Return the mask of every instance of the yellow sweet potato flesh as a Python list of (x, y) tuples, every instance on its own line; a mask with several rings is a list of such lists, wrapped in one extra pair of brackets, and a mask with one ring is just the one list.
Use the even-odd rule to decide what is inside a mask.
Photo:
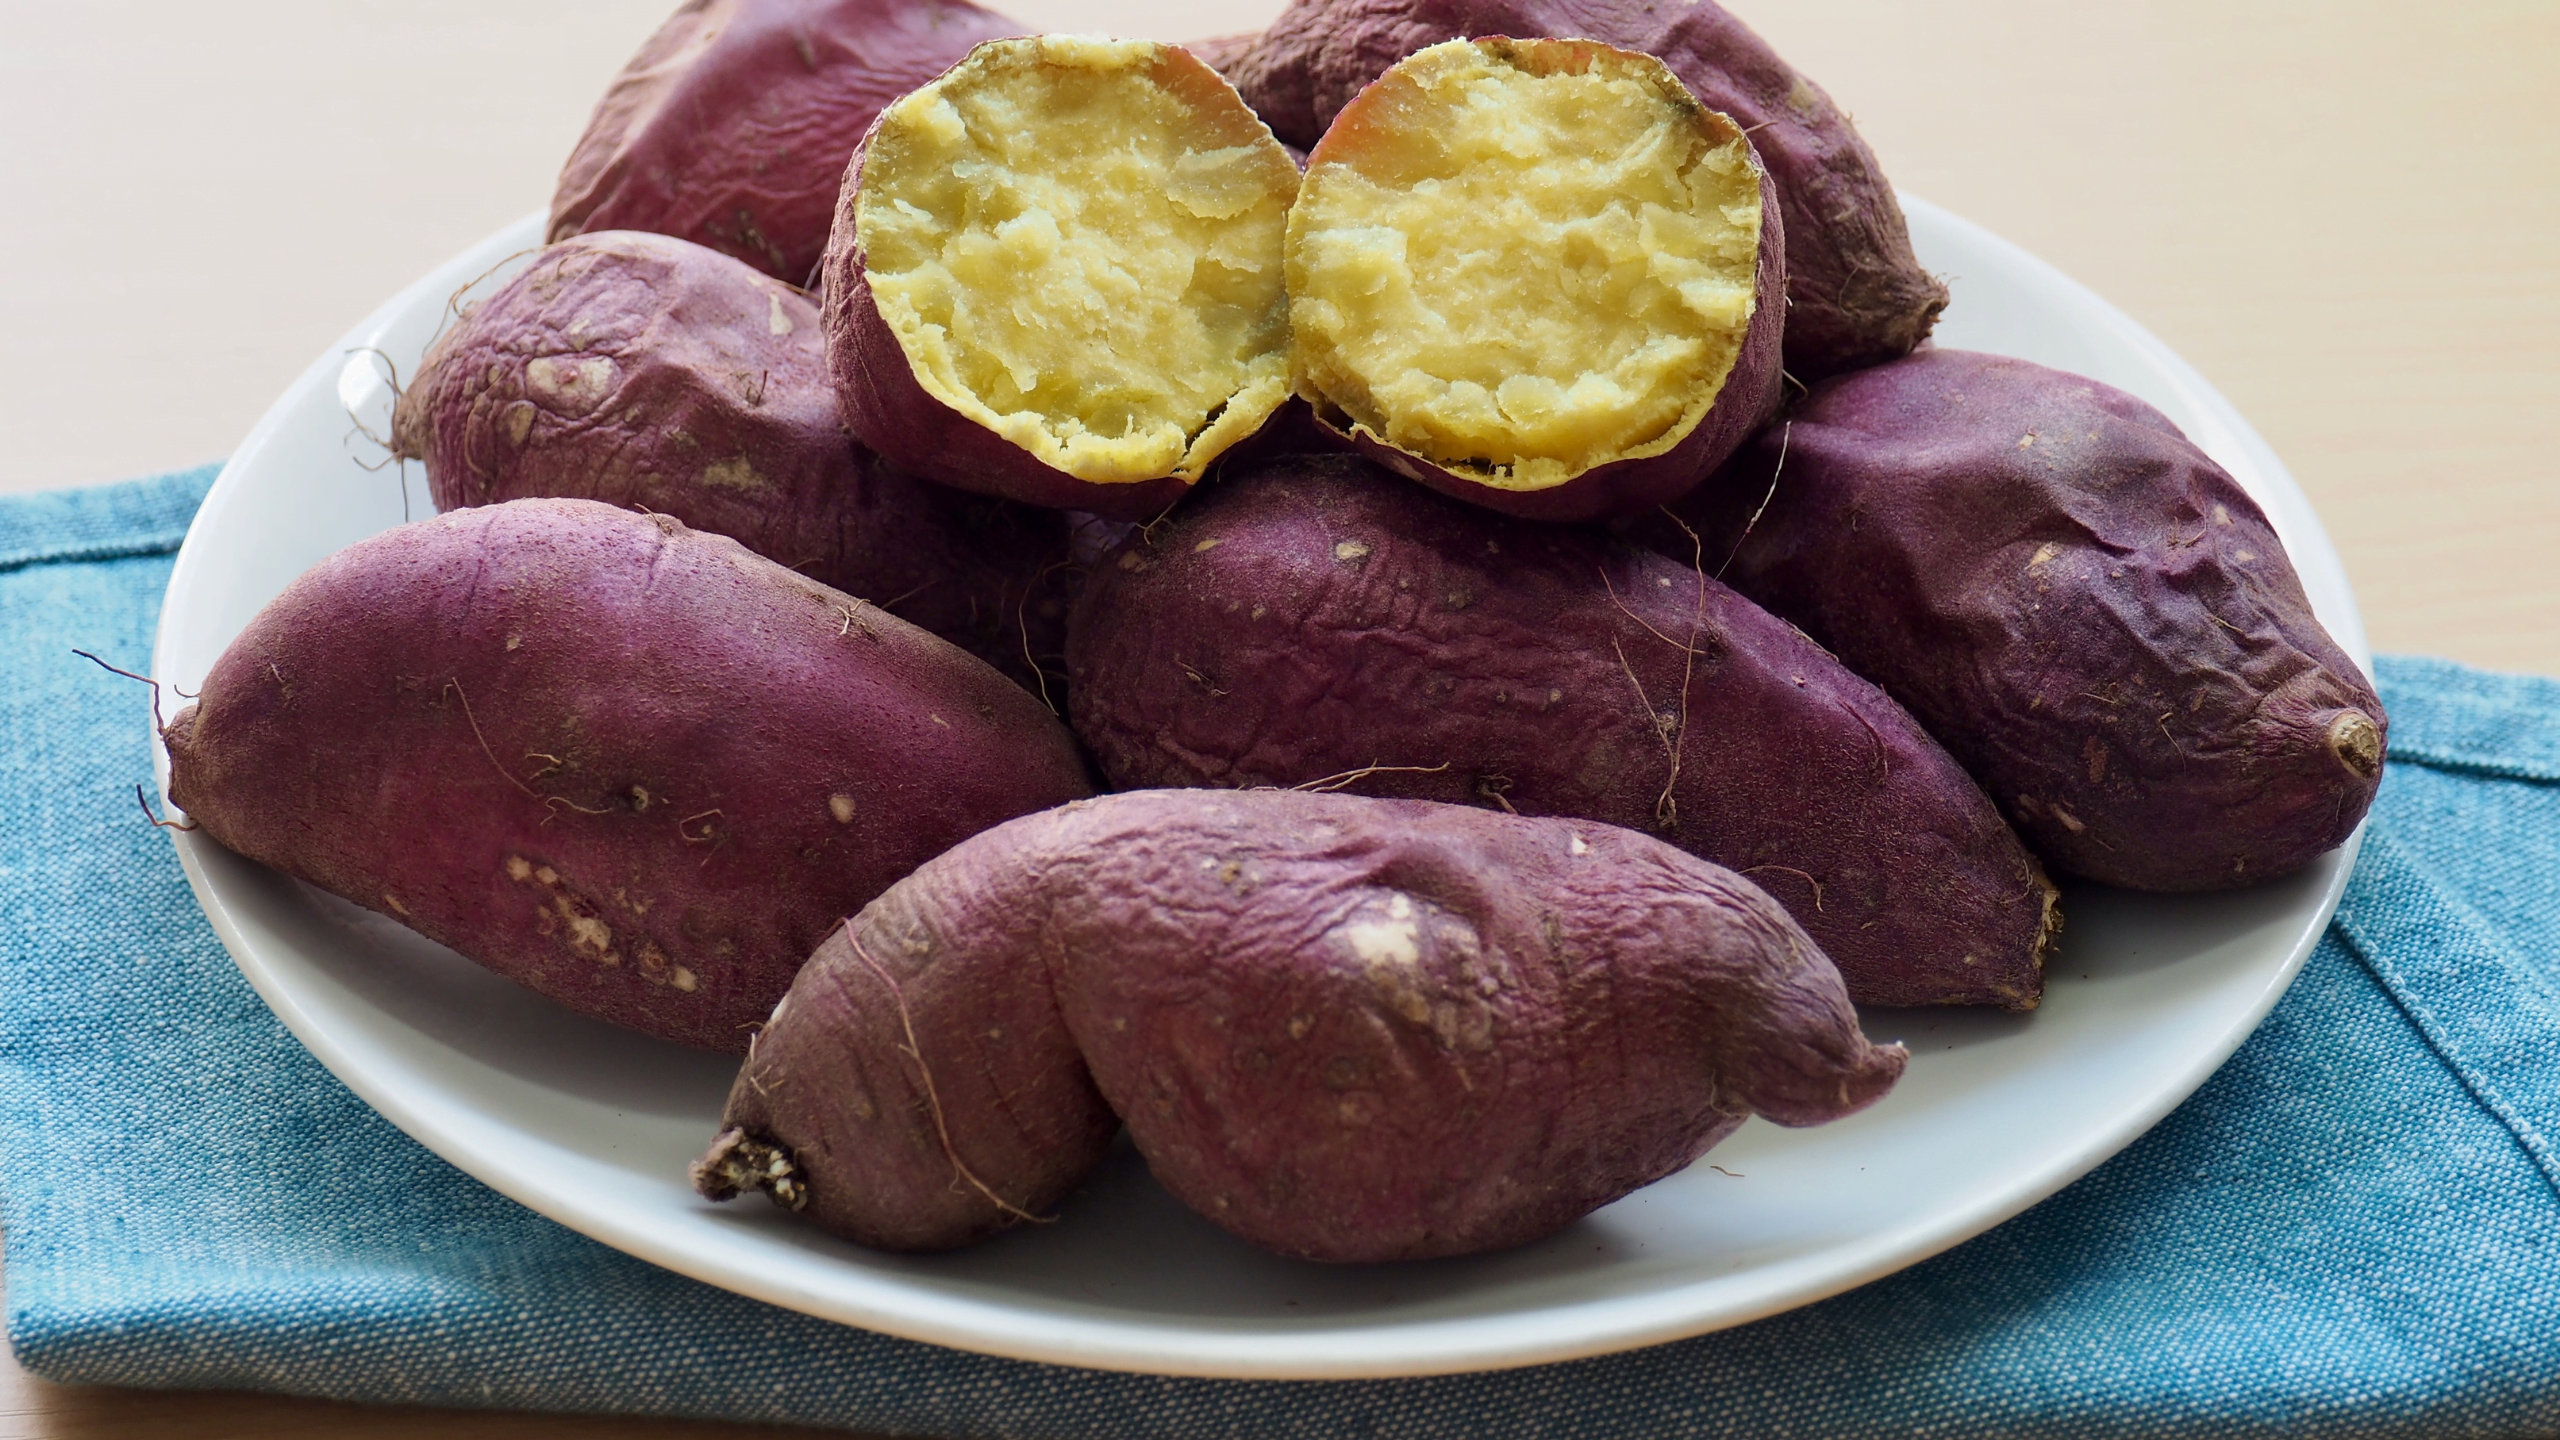
[(1288, 270), (1296, 388), (1399, 447), (1511, 490), (1549, 489), (1602, 462), (1664, 453), (1697, 426), (1732, 370), (1755, 306), (1754, 280), (1762, 222), (1759, 176), (1746, 141), (1728, 122), (1701, 110), (1670, 73), (1650, 58), (1557, 42), (1454, 41), (1422, 51), (1389, 73), (1346, 113), (1314, 156), (1289, 225)]
[(1171, 48), (1146, 42), (1051, 36), (994, 44), (885, 112), (864, 160), (856, 226), (878, 311), (897, 333), (918, 381), (936, 398), (1075, 478), (1105, 482), (1198, 475), (1219, 452), (1251, 433), (1288, 394), (1281, 244), (1297, 173), (1282, 148), (1211, 70)]

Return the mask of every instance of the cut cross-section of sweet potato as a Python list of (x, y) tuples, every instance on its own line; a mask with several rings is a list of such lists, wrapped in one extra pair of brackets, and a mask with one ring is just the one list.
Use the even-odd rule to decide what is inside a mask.
[(1580, 520), (1638, 512), (1689, 491), (1773, 412), (1779, 391), (1784, 256), (1777, 207), (1750, 141), (1728, 118), (1704, 109), (1658, 60), (1588, 42), (1496, 39), (1444, 42), (1400, 62), (1347, 107), (1314, 152), (1287, 232), (1294, 384), (1321, 416), (1389, 466), (1457, 497), (1535, 519)]
[(1133, 519), (1177, 499), (1222, 451), (1252, 434), (1288, 394), (1282, 237), (1299, 174), (1284, 150), (1216, 73), (1177, 46), (1076, 36), (1042, 36), (982, 45), (964, 63), (886, 110), (853, 162), (826, 268), (829, 353), (850, 428), (872, 448), (930, 477), (968, 489)]

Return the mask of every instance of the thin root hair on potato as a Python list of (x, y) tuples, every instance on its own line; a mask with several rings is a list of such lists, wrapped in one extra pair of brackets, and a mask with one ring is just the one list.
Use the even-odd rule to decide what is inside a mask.
[(166, 725), (161, 716), (160, 695), (162, 683), (151, 677), (113, 665), (88, 650), (74, 648), (71, 652), (116, 675), (146, 684), (151, 689), (155, 732)]
[(921, 1052), (906, 998), (896, 979), (872, 957), (852, 931), (849, 917), (843, 933), (856, 958), (888, 988), (897, 1011), (903, 1036), (900, 1052), (913, 1061), (940, 1143), (954, 1171), (954, 1188), (963, 1182), (1009, 1218), (1033, 1224), (1053, 1224), (1056, 1216), (1035, 1214), (1011, 1202), (992, 1189), (963, 1161), (951, 1139), (949, 1125), (929, 1066)]

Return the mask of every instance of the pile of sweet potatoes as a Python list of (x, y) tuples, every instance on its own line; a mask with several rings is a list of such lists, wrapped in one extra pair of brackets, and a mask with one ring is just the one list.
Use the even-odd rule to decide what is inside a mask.
[(692, 1178), (714, 1200), (754, 1189), (859, 1244), (936, 1250), (1044, 1217), (1124, 1129), (1169, 1192), (1253, 1244), (1313, 1260), (1413, 1260), (1525, 1243), (1689, 1163), (1750, 1117), (1812, 1125), (1875, 1103), (1908, 1061), (1865, 1037), (1856, 1005), (2037, 1006), (2063, 919), (2052, 871), (2154, 891), (2247, 885), (2299, 868), (2348, 837), (2379, 782), (2387, 724), (2371, 686), (2321, 630), (2268, 522), (2231, 478), (2147, 405), (2078, 376), (1925, 344), (1948, 291), (1918, 264), (1892, 191), (1842, 111), (1713, 0), (1298, 0), (1266, 33), (1183, 46), (1036, 35), (960, 0), (692, 0), (617, 80), (562, 177), (548, 250), (453, 320), (398, 400), (393, 441), (446, 512), (341, 551), (260, 613), (165, 732), (173, 803), (220, 843), (399, 920), (577, 1010), (675, 1041), (746, 1054), (724, 1121)]

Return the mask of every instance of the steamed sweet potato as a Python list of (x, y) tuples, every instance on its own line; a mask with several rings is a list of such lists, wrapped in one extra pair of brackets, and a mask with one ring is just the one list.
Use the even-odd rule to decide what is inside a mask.
[(591, 501), (526, 500), (456, 512), (385, 532), (331, 556), (261, 611), (215, 664), (196, 703), (166, 726), (171, 799), (222, 845), (401, 922), (574, 1009), (653, 1035), (713, 1049), (740, 1051), (825, 930), (924, 860), (983, 828), (1090, 792), (1074, 741), (1038, 701), (961, 650), (717, 537)]
[(809, 285), (826, 243), (847, 161), (882, 107), (952, 66), (980, 42), (1024, 33), (1014, 22), (962, 0), (687, 0), (645, 45), (610, 86), (560, 177), (547, 231), (551, 241), (590, 231), (628, 229), (673, 235), (716, 249), (794, 285)]
[(1306, 456), (1239, 470), (1095, 567), (1069, 621), (1070, 718), (1115, 787), (1299, 785), (1344, 776), (1367, 792), (1570, 816), (1641, 829), (1744, 874), (1777, 896), (1829, 955), (1861, 1003), (2035, 1005), (2043, 957), (2058, 923), (2054, 890), (1978, 786), (1892, 701), (1786, 626), (1694, 568), (1593, 531), (1509, 520), (1405, 484), (1354, 458)]
[(1287, 310), (1281, 271), (1282, 225), (1298, 187), (1298, 167), (1215, 71), (1176, 46), (1071, 35), (988, 43), (950, 72), (883, 111), (849, 169), (823, 271), (828, 351), (848, 427), (873, 449), (920, 474), (960, 488), (1123, 519), (1144, 519), (1172, 503), (1228, 448), (1253, 434), (1287, 396)]
[(2386, 718), (2372, 685), (2320, 626), (2272, 528), (2238, 484), (2150, 405), (2099, 383), (2008, 357), (1933, 349), (1822, 385), (1688, 507), (1733, 584), (1791, 620), (1904, 703), (1985, 785), (2040, 854), (2057, 869), (2142, 890), (2199, 890), (2253, 883), (2296, 869), (2345, 840), (2365, 813), (2381, 778)]
[(1659, 60), (1578, 40), (1480, 40), (1438, 44), (1401, 61), (1345, 108), (1311, 155), (1286, 234), (1293, 384), (1320, 417), (1378, 463), (1466, 501), (1527, 518), (1570, 521), (1635, 514), (1691, 491), (1775, 412), (1780, 396), (1785, 241), (1769, 178), (1732, 121), (1701, 108)]
[(1642, 0), (1294, 0), (1255, 44), (1219, 67), (1284, 142), (1310, 148), (1359, 92), (1405, 56), (1445, 40), (1478, 36), (1581, 38), (1660, 57), (1705, 107), (1730, 117), (1752, 140), (1773, 181), (1786, 226), (1786, 367), (1801, 380), (1871, 364), (1905, 353), (1925, 338), (1949, 298), (1945, 286), (1919, 266), (1897, 198), (1868, 147), (1828, 96), (1713, 0), (1646, 3)]
[(1119, 794), (1011, 822), (932, 860), (826, 939), (756, 1041), (695, 1183), (715, 1199), (759, 1187), (834, 1232), (872, 1246), (921, 1250), (961, 1244), (1045, 1211), (1099, 1160), (1120, 1116), (1158, 1181), (1187, 1205), (1256, 1245), (1329, 1262), (1420, 1259), (1521, 1244), (1685, 1165), (1754, 1112), (1787, 1126), (1820, 1123), (1871, 1103), (1900, 1075), (1903, 1051), (1866, 1042), (1834, 971), (1787, 915), (1748, 882), (1652, 839), (1603, 825), (1335, 795), (1190, 790)]
[(422, 461), (439, 510), (532, 497), (585, 498), (671, 516), (693, 528), (733, 537), (758, 553), (928, 629), (1029, 685), (1059, 655), (1070, 576), (1065, 519), (1053, 512), (962, 494), (906, 474), (855, 443), (841, 425), (814, 303), (796, 290), (727, 257), (682, 240), (636, 232), (605, 232), (562, 241), (440, 335), (394, 409), (394, 453)]

